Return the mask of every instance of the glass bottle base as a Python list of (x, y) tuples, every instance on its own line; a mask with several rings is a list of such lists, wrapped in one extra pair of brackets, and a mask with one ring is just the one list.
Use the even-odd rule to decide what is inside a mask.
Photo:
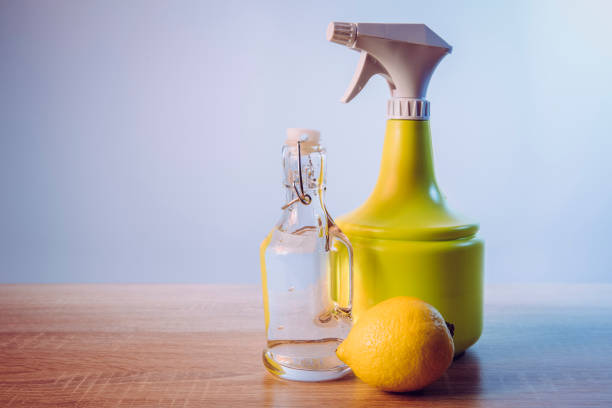
[(262, 357), (264, 365), (269, 372), (281, 378), (289, 380), (311, 382), (335, 380), (346, 375), (352, 371), (348, 366), (338, 359), (334, 352), (341, 341), (340, 339), (326, 339), (315, 341), (268, 341), (268, 347), (263, 353)]

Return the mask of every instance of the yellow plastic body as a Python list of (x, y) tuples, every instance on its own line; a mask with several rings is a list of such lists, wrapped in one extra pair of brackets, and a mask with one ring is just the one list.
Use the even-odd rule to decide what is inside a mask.
[(432, 155), (429, 121), (388, 120), (379, 178), (373, 192), (367, 201), (356, 210), (338, 219), (338, 224), (351, 241), (354, 251), (353, 288), (353, 314), (355, 321), (368, 308), (388, 298), (401, 295), (415, 296), (431, 304), (439, 310), (447, 321), (455, 325), (455, 353), (459, 354), (477, 341), (482, 331), (483, 309), (483, 241), (477, 236), (478, 224), (457, 215), (448, 208), (435, 180)]

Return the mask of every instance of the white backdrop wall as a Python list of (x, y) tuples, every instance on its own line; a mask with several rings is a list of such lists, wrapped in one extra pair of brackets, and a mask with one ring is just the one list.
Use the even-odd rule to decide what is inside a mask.
[(353, 73), (359, 55), (324, 40), (328, 21), (425, 22), (455, 48), (437, 69), (427, 93), (432, 103), (432, 126), (437, 178), (452, 207), (479, 220), (486, 243), (486, 282), (611, 282), (612, 177), (612, 45), (611, 2), (535, 1), (480, 2), (364, 1), (262, 2), (232, 1), (52, 1), (0, 1), (0, 282), (259, 282), (258, 245), (278, 217), (282, 202), (280, 148), (286, 127), (313, 127), (321, 130), (328, 149), (328, 208), (336, 216), (355, 208), (367, 197), (376, 180), (382, 147), (388, 91), (383, 79), (375, 79), (349, 106), (338, 102)]

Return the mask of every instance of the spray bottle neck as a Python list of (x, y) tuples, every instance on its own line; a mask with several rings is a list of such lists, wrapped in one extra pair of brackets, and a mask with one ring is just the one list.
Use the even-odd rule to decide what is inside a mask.
[(434, 175), (432, 149), (429, 122), (425, 120), (388, 120), (379, 177), (374, 190), (366, 202), (357, 209), (339, 220), (341, 228), (352, 238), (358, 236), (370, 238), (421, 241), (433, 241), (457, 239), (475, 234), (478, 230), (478, 224), (449, 210), (439, 189)]
[(387, 126), (379, 177), (373, 195), (385, 200), (400, 201), (410, 200), (429, 201), (433, 203), (442, 203), (443, 199), (436, 182), (434, 173), (430, 130), (429, 121), (425, 120), (392, 120), (387, 120)]

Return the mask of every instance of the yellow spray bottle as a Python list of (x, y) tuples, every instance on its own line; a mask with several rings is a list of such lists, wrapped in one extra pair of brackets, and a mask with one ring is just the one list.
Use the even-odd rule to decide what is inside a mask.
[(429, 120), (430, 104), (425, 98), (428, 84), (434, 69), (444, 56), (453, 48), (426, 26), (421, 24), (378, 24), (333, 22), (328, 26), (327, 39), (361, 52), (359, 64), (351, 83), (342, 101), (347, 103), (358, 94), (372, 76), (378, 74), (386, 79), (392, 93), (387, 106), (388, 118), (379, 177), (373, 192), (363, 205), (336, 221), (349, 238), (354, 248), (353, 289), (353, 315), (356, 321), (363, 312), (380, 301), (399, 295), (415, 296), (435, 306), (447, 320), (455, 325), (455, 351), (459, 354), (476, 342), (482, 331), (483, 307), (483, 241), (477, 234), (480, 225), (451, 211), (440, 191), (434, 176)]

